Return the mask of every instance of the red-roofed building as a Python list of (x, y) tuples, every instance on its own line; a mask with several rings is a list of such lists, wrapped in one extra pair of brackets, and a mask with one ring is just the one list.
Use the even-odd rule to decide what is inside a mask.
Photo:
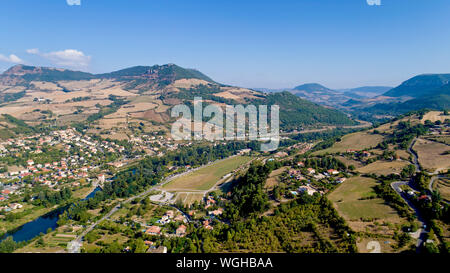
[(333, 175), (339, 174), (339, 171), (333, 169), (329, 169), (328, 171), (327, 169), (328, 174)]
[(184, 236), (186, 233), (186, 229), (187, 229), (185, 225), (180, 225), (176, 230), (176, 235), (179, 236)]
[(158, 226), (152, 226), (144, 232), (147, 234), (154, 235), (159, 235), (161, 231), (161, 228)]
[(421, 201), (430, 201), (430, 197), (426, 195), (423, 195), (419, 197), (418, 200)]

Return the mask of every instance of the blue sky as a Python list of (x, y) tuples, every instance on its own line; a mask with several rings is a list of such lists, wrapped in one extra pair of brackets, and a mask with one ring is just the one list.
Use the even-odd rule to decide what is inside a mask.
[(450, 0), (381, 0), (381, 6), (370, 6), (363, 0), (177, 0), (81, 0), (81, 6), (70, 6), (63, 0), (2, 0), (0, 10), (0, 72), (19, 62), (34, 65), (57, 66), (98, 73), (111, 71), (131, 66), (175, 63), (183, 67), (196, 68), (219, 82), (240, 86), (278, 88), (290, 87), (307, 82), (318, 82), (332, 88), (343, 88), (364, 85), (396, 85), (416, 74), (429, 73), (450, 73)]

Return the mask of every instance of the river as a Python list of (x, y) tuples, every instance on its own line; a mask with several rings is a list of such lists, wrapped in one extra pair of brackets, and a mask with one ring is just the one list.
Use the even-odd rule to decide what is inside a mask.
[[(2, 239), (8, 237), (12, 237), (13, 240), (17, 242), (21, 242), (30, 240), (42, 233), (46, 233), (49, 228), (53, 230), (58, 227), (57, 222), (60, 216), (70, 205), (54, 210), (40, 217), (17, 228), (13, 231), (5, 235)], [(95, 196), (95, 193), (101, 190), (101, 188), (97, 187), (82, 200), (87, 200)]]

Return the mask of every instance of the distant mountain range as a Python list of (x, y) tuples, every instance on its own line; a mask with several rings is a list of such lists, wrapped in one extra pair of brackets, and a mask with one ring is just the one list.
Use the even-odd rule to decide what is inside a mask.
[(334, 90), (317, 83), (306, 83), (293, 88), (275, 89), (257, 88), (257, 90), (268, 93), (273, 93), (277, 92), (288, 91), (297, 96), (316, 103), (339, 108), (349, 100), (372, 98), (378, 96), (391, 89), (393, 87), (381, 86), (366, 86), (354, 88), (342, 89), (338, 89)]
[[(24, 107), (31, 109), (28, 113), (26, 109), (18, 112), (18, 118), (33, 120), (33, 107), (43, 107), (38, 102), (51, 98), (50, 104), (59, 104), (55, 111), (61, 111), (64, 107), (64, 103), (69, 104), (75, 100), (96, 100), (107, 99), (111, 100), (110, 95), (120, 97), (125, 100), (138, 101), (135, 96), (143, 96), (146, 102), (159, 106), (159, 110), (135, 111), (133, 115), (140, 118), (152, 120), (162, 123), (168, 122), (170, 118), (169, 110), (171, 106), (185, 102), (192, 101), (195, 96), (199, 96), (209, 103), (213, 102), (231, 104), (264, 104), (269, 105), (276, 104), (280, 105), (280, 111), (281, 127), (285, 129), (296, 129), (310, 125), (351, 125), (356, 124), (347, 115), (337, 110), (327, 108), (293, 95), (287, 92), (268, 94), (244, 88), (230, 86), (218, 83), (197, 70), (183, 68), (174, 64), (148, 66), (136, 66), (108, 73), (94, 74), (64, 69), (18, 65), (14, 66), (0, 75), (0, 102), (3, 107), (14, 101), (16, 106), (10, 110), (15, 112), (22, 102)], [(100, 104), (96, 104), (87, 109), (82, 109), (74, 112), (95, 112), (101, 109), (110, 115), (123, 106), (118, 104), (113, 108), (106, 111)], [(124, 104), (123, 114), (136, 106)], [(62, 91), (71, 94), (66, 97), (58, 94)], [(74, 114), (69, 119), (80, 119), (78, 115)]]
[(367, 117), (372, 115), (383, 116), (392, 116), (405, 113), (411, 111), (425, 108), (439, 110), (450, 109), (450, 74), (423, 74), (411, 78), (394, 88), (386, 86), (364, 86), (355, 88), (341, 89), (334, 90), (317, 83), (308, 83), (297, 86), (293, 88), (281, 89), (257, 89), (266, 92), (280, 92), (285, 90), (291, 92), (297, 96), (316, 103), (340, 109), (357, 115)]
[[(66, 83), (71, 82), (95, 81), (100, 82), (108, 81), (108, 90), (114, 88), (137, 94), (157, 96), (169, 106), (176, 102), (192, 100), (194, 96), (200, 96), (207, 100), (230, 104), (244, 104), (253, 103), (258, 104), (262, 102), (281, 105), (283, 124), (292, 128), (316, 123), (329, 124), (339, 124), (348, 125), (353, 123), (345, 114), (330, 108), (334, 108), (358, 115), (395, 115), (423, 108), (427, 108), (440, 110), (449, 108), (450, 86), (450, 74), (428, 74), (416, 76), (406, 81), (394, 88), (383, 86), (366, 86), (346, 89), (334, 90), (317, 83), (306, 83), (290, 89), (266, 89), (262, 88), (255, 90), (225, 85), (216, 82), (198, 70), (183, 68), (174, 64), (148, 66), (136, 66), (108, 73), (95, 74), (64, 69), (18, 65), (12, 67), (0, 75), (0, 103), (5, 104), (31, 97), (34, 91), (45, 92), (52, 92), (56, 90), (67, 92), (87, 91), (92, 92), (96, 87), (89, 89), (83, 89), (83, 85)], [(72, 86), (82, 86), (77, 89)], [(50, 91), (48, 86), (53, 86)], [(52, 83), (47, 85), (42, 83)]]
[(382, 115), (392, 116), (416, 110), (425, 109), (441, 110), (450, 109), (450, 74), (422, 74), (407, 80), (398, 86), (389, 90), (381, 95), (372, 99), (352, 99), (345, 102), (342, 106), (355, 113), (366, 115)]

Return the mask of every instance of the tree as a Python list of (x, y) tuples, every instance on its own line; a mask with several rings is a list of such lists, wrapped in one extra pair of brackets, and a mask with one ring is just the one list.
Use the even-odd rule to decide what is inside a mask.
[(401, 174), (402, 177), (410, 177), (415, 173), (416, 169), (416, 167), (414, 165), (410, 164), (406, 166), (405, 166), (402, 171)]
[(13, 237), (7, 237), (6, 239), (0, 242), (0, 253), (12, 253), (18, 246), (18, 244), (11, 238)]
[(45, 243), (43, 237), (41, 236), (36, 242), (36, 246), (39, 247), (45, 247)]
[(136, 241), (134, 251), (134, 253), (145, 253), (147, 249), (147, 248), (144, 242), (141, 238), (138, 238)]

